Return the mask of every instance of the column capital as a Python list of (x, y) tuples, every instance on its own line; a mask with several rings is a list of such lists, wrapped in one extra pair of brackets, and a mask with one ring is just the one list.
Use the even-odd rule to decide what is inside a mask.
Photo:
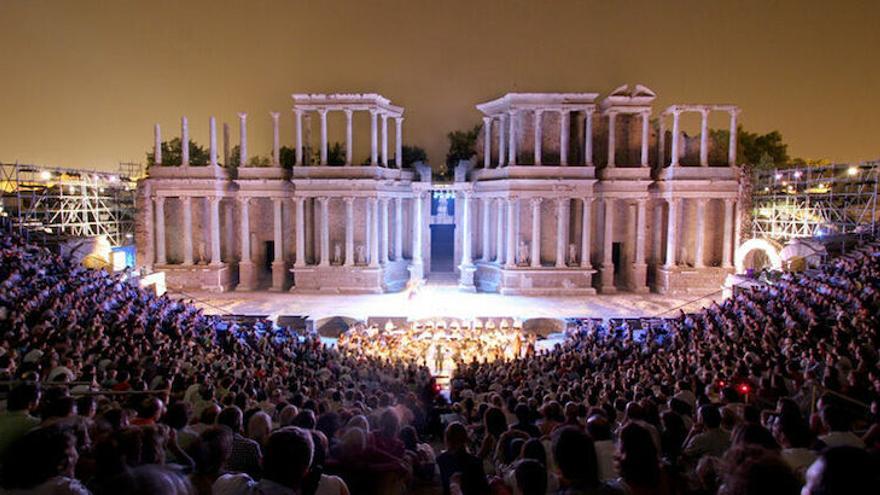
[(348, 197), (344, 197), (343, 200), (346, 204), (346, 206), (353, 204), (355, 200), (355, 198), (350, 196), (346, 196)]
[(330, 109), (324, 108), (318, 108), (316, 111), (322, 118), (325, 117), (329, 110)]
[(391, 198), (387, 197), (379, 197), (378, 200), (381, 203), (379, 204), (383, 204), (387, 205), (389, 202)]
[(507, 115), (511, 117), (514, 117), (520, 111), (517, 109), (510, 109), (508, 110), (507, 111)]
[(538, 108), (534, 109), (534, 114), (537, 116), (541, 116), (544, 112), (545, 110), (541, 108)]
[(668, 204), (673, 205), (677, 206), (681, 202), (681, 198), (676, 197), (674, 198), (665, 198)]
[(371, 116), (375, 116), (381, 113), (379, 109), (373, 108), (371, 108), (368, 110), (371, 115)]
[(556, 199), (555, 197), (555, 202), (558, 207), (560, 207), (564, 206), (566, 202), (568, 202), (570, 198), (564, 197), (557, 197)]
[(701, 206), (705, 206), (709, 200), (708, 198), (696, 198), (696, 200), (697, 204)]
[(484, 125), (490, 125), (491, 121), (493, 120), (492, 117), (487, 116), (483, 116), (482, 119), (484, 123)]
[(591, 196), (587, 197), (583, 197), (581, 198), (582, 202), (586, 205), (591, 205), (595, 198)]
[(247, 113), (245, 112), (239, 112), (237, 115), (241, 121), (245, 121), (247, 117)]
[(249, 196), (241, 196), (236, 198), (237, 201), (246, 206), (253, 198)]
[(378, 198), (374, 197), (369, 197), (367, 199), (371, 206), (372, 205), (376, 205), (378, 201)]
[(543, 200), (543, 198), (539, 197), (533, 197), (528, 200), (533, 208), (536, 207), (540, 206)]
[(349, 118), (352, 116), (353, 112), (353, 110), (349, 108), (344, 108), (346, 109), (343, 109), (344, 114)]
[(404, 117), (402, 116), (395, 116), (394, 118), (397, 123), (402, 123), (404, 121)]
[(182, 202), (188, 203), (191, 201), (192, 197), (189, 195), (180, 195), (179, 197)]
[(383, 112), (381, 114), (380, 112), (380, 117), (383, 121), (387, 121), (387, 120), (389, 116), (387, 113)]
[(723, 200), (725, 205), (732, 205), (735, 203), (736, 199), (734, 198), (724, 198)]
[(280, 114), (279, 112), (271, 111), (270, 110), (269, 114), (274, 121), (278, 121)]
[(224, 198), (221, 196), (211, 196), (207, 198), (209, 200), (211, 204), (219, 204), (219, 202)]
[(326, 204), (330, 198), (326, 196), (319, 196), (314, 198), (319, 202), (323, 204)]
[(710, 109), (705, 107), (701, 107), (698, 111), (702, 116), (704, 118), (706, 118), (710, 112), (711, 111)]
[(729, 115), (732, 117), (739, 116), (737, 115), (741, 114), (741, 109), (737, 108), (733, 108), (728, 110)]
[(293, 109), (293, 110), (295, 114), (298, 118), (303, 116), (302, 115), (305, 113), (305, 110), (298, 108)]
[(504, 205), (505, 201), (505, 198), (497, 197), (499, 198), (494, 198), (494, 201), (499, 207)]
[(273, 202), (282, 202), (286, 199), (288, 199), (284, 197), (275, 196), (271, 197), (271, 198)]
[(302, 205), (305, 201), (306, 198), (301, 196), (295, 196), (297, 197), (290, 198), (298, 205)]

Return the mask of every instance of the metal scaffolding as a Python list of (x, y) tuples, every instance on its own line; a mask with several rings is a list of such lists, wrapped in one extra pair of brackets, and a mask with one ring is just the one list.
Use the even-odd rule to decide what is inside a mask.
[(878, 233), (877, 203), (878, 181), (880, 177), (880, 162), (872, 161), (857, 165), (841, 164), (772, 170), (757, 171), (752, 182), (752, 236), (758, 238), (767, 238), (783, 242), (795, 238), (854, 233)]
[(53, 245), (74, 238), (88, 238), (105, 236), (112, 246), (120, 246), (132, 244), (134, 240), (134, 229), (136, 182), (141, 172), (139, 164), (120, 164), (120, 172), (114, 173), (101, 171), (0, 163), (0, 217), (8, 228), (16, 229), (36, 243)]

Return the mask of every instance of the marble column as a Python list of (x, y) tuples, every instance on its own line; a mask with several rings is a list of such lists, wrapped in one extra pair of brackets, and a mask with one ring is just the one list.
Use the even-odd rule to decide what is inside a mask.
[(567, 110), (560, 110), (560, 166), (567, 166), (568, 164), (569, 136), (570, 132), (570, 112)]
[(403, 169), (403, 157), (402, 130), (402, 125), (404, 118), (402, 117), (395, 117), (396, 132), (395, 141), (395, 164), (398, 169)]
[(352, 165), (353, 151), (353, 111), (350, 109), (345, 109), (344, 111), (346, 118), (346, 150), (345, 165)]
[[(230, 127), (228, 123), (224, 122), (222, 127), (223, 135), (223, 166), (227, 167), (231, 166), (230, 161)], [(227, 224), (232, 225), (232, 223), (230, 222)]]
[(210, 204), (210, 221), (211, 259), (211, 265), (217, 266), (222, 264), (221, 255), (220, 228), (220, 203), (223, 198), (215, 196), (209, 198)]
[(481, 232), (482, 252), (481, 260), (488, 263), (491, 259), (490, 248), (490, 230), (489, 226), (490, 220), (490, 210), (491, 198), (482, 198), (481, 202), (482, 218)]
[(484, 134), (483, 153), (484, 157), (483, 164), (483, 168), (486, 169), (490, 168), (491, 162), (491, 127), (492, 117), (483, 117), (483, 128)]
[(185, 116), (181, 118), (181, 162), (182, 166), (188, 166), (190, 161), (189, 139), (188, 126), (188, 120)]
[(645, 244), (646, 240), (646, 199), (638, 199), (636, 203), (635, 242), (635, 253), (631, 276), (631, 289), (636, 292), (648, 292), (647, 279), (646, 248)]
[(568, 217), (566, 211), (568, 200), (567, 198), (556, 198), (557, 231), (556, 256), (555, 266), (558, 268), (563, 268), (567, 266), (566, 259), (567, 244), (568, 238), (567, 233)]
[(696, 229), (694, 256), (694, 267), (699, 268), (704, 267), (704, 254), (705, 232), (705, 213), (706, 199), (701, 198), (696, 200), (696, 218), (695, 231)]
[(586, 166), (593, 166), (593, 131), (592, 127), (593, 117), (593, 110), (588, 108), (585, 112), (585, 145), (584, 153)]
[(679, 161), (680, 125), (680, 110), (673, 110), (673, 119), (671, 151), (671, 161), (670, 166), (675, 166), (679, 165)]
[(533, 128), (534, 146), (534, 164), (539, 167), (542, 163), (542, 117), (543, 111), (537, 108), (534, 112), (534, 124)]
[(708, 119), (709, 110), (704, 108), (700, 110), (701, 118), (700, 152), (700, 165), (704, 167), (708, 167), (708, 140), (709, 136)]
[(380, 257), (379, 262), (384, 265), (389, 262), (389, 227), (388, 206), (389, 198), (384, 197), (379, 199), (379, 218), (381, 223), (380, 242)]
[(304, 164), (303, 159), (303, 141), (302, 122), (303, 110), (298, 109), (294, 110), (295, 116), (295, 155), (296, 165), (301, 166)]
[(249, 223), (249, 205), (252, 198), (246, 197), (240, 197), (240, 233), (241, 255), (239, 263), (239, 282), (236, 290), (242, 291), (253, 290), (256, 284), (256, 274), (254, 265), (251, 258), (250, 226)]
[(613, 245), (615, 198), (605, 198), (604, 203), (604, 215), (603, 254), (601, 273), (601, 291), (604, 293), (616, 292), (614, 276)]
[(660, 202), (654, 202), (653, 213), (653, 225), (651, 264), (657, 267), (661, 265), (663, 258), (662, 249), (663, 235), (662, 235), (664, 226), (663, 221), (663, 209)]
[(541, 267), (541, 261), (541, 208), (542, 198), (532, 198), (530, 202), (532, 209), (531, 254), (531, 267)]
[(736, 166), (737, 144), (737, 135), (738, 131), (737, 124), (737, 120), (738, 110), (735, 109), (730, 111), (730, 128), (729, 137), (728, 160), (728, 166)]
[(240, 133), (240, 146), (239, 166), (242, 167), (246, 166), (247, 161), (248, 157), (247, 142), (247, 121), (246, 123), (247, 113), (239, 113)]
[(377, 120), (378, 110), (374, 109), (369, 110), (370, 114), (371, 132), (371, 146), (370, 165), (375, 167), (378, 163), (378, 151)]
[(144, 265), (149, 268), (153, 267), (156, 261), (155, 244), (155, 231), (154, 208), (155, 197), (151, 193), (151, 187), (145, 183), (144, 190), (144, 199), (143, 203), (144, 211), (144, 220), (143, 224), (144, 232), (144, 248), (143, 253)]
[(371, 231), (370, 254), (370, 259), (369, 266), (374, 268), (379, 266), (379, 234), (378, 229), (379, 217), (377, 204), (378, 204), (377, 198), (372, 197), (368, 199), (368, 208), (372, 213), (372, 217), (369, 226)]
[(330, 246), (329, 223), (329, 197), (318, 197), (317, 199), (320, 205), (321, 222), (320, 239), (320, 259), (319, 266), (326, 267), (330, 265)]
[(381, 130), (382, 134), (381, 145), (381, 162), (382, 166), (387, 167), (388, 165), (388, 115), (385, 113), (381, 113)]
[(328, 165), (328, 141), (327, 118), (327, 109), (322, 108), (317, 110), (320, 118), (320, 148), (319, 152), (320, 156), (320, 165), (324, 166)]
[(470, 193), (463, 193), (461, 199), (461, 221), (462, 225), (461, 238), (462, 242), (461, 257), (461, 265), (465, 266), (472, 264), (471, 248), (472, 249), (470, 210)]
[(272, 198), (273, 206), (273, 240), (274, 252), (273, 261), (271, 265), (272, 275), (272, 285), (271, 290), (276, 291), (280, 291), (284, 289), (286, 274), (286, 265), (284, 257), (283, 224), (283, 205), (284, 199), (279, 197)]
[(161, 129), (160, 124), (156, 123), (154, 126), (154, 151), (153, 156), (155, 165), (162, 165), (162, 146)]
[(413, 243), (412, 264), (410, 268), (410, 272), (411, 278), (418, 280), (422, 279), (424, 275), (422, 252), (423, 199), (424, 192), (418, 191), (413, 198), (413, 205), (414, 209), (413, 216)]
[(505, 204), (503, 198), (496, 198), (495, 202), (497, 211), (496, 226), (495, 256), (494, 261), (499, 264), (503, 263), (504, 243), (504, 212)]
[(665, 159), (665, 144), (666, 140), (665, 127), (665, 121), (664, 116), (662, 113), (659, 117), (659, 134), (658, 139), (657, 162), (659, 168), (663, 168), (666, 166)]
[(498, 167), (500, 168), (506, 164), (506, 142), (507, 142), (505, 133), (507, 126), (506, 117), (503, 113), (499, 116), (498, 137)]
[(354, 201), (354, 197), (344, 197), (345, 209), (345, 253), (344, 266), (354, 266), (354, 215), (353, 211)]
[(403, 212), (402, 205), (403, 199), (400, 197), (395, 197), (395, 228), (394, 257), (395, 261), (401, 261), (403, 258)]
[(210, 165), (213, 167), (218, 166), (217, 151), (216, 119), (212, 116), (209, 119), (209, 157)]
[(372, 237), (372, 230), (370, 226), (373, 219), (373, 212), (369, 205), (369, 201), (364, 197), (364, 212), (365, 216), (364, 225), (364, 240), (365, 260), (369, 263), (370, 248)]
[(296, 206), (296, 251), (294, 267), (299, 268), (306, 266), (305, 243), (305, 197), (295, 197), (294, 199)]
[(517, 250), (515, 232), (515, 227), (516, 211), (518, 207), (518, 198), (513, 197), (507, 199), (507, 216), (506, 249), (506, 259), (505, 266), (508, 268), (512, 268), (516, 266), (516, 252)]
[(679, 199), (667, 199), (668, 207), (666, 237), (667, 235), (665, 268), (670, 269), (676, 266), (677, 262), (677, 248), (676, 244), (677, 238), (677, 227)]
[(733, 221), (734, 223), (734, 259), (736, 256), (736, 251), (739, 247), (741, 242), (742, 216), (741, 208), (741, 204), (740, 200), (735, 202), (734, 217)]
[(509, 124), (508, 147), (508, 165), (517, 165), (516, 146), (516, 111), (511, 109), (508, 113)]
[(723, 248), (722, 249), (722, 268), (732, 268), (732, 240), (733, 234), (732, 229), (734, 200), (731, 198), (726, 198), (724, 202)]
[(646, 167), (649, 165), (649, 140), (650, 136), (649, 121), (650, 114), (648, 111), (641, 113), (641, 166)]
[(193, 249), (192, 226), (192, 219), (191, 196), (183, 196), (181, 198), (183, 210), (183, 244), (184, 256), (183, 265), (193, 265)]
[(153, 198), (155, 205), (156, 255), (156, 263), (159, 265), (163, 265), (167, 264), (166, 251), (165, 218), (164, 210), (165, 196), (154, 196)]
[(270, 116), (272, 120), (273, 137), (272, 156), (272, 162), (274, 166), (278, 167), (281, 165), (280, 160), (280, 144), (279, 125), (279, 121), (280, 113), (276, 112), (270, 112)]
[(581, 268), (590, 269), (592, 268), (591, 261), (591, 247), (592, 242), (591, 238), (592, 230), (592, 223), (591, 216), (593, 199), (586, 197), (582, 199), (583, 208), (582, 213), (581, 238), (581, 253), (580, 266)]
[(616, 112), (608, 112), (608, 151), (607, 166), (612, 169), (615, 166), (616, 154)]

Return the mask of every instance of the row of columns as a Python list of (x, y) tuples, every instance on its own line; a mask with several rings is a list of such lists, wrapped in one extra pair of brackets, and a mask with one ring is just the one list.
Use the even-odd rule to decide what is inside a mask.
[[(673, 117), (671, 139), (672, 137), (670, 166), (678, 166), (680, 162), (681, 151), (680, 126), (680, 118), (681, 114), (688, 111), (701, 113), (701, 124), (699, 156), (700, 166), (705, 167), (709, 166), (708, 159), (708, 143), (709, 135), (708, 118), (711, 108), (704, 107), (693, 110), (689, 110), (673, 107), (669, 112)], [(729, 131), (728, 154), (727, 162), (728, 166), (736, 166), (737, 144), (737, 127), (738, 109), (727, 110), (730, 118)], [(663, 167), (665, 163), (663, 154), (665, 150), (665, 122), (661, 118), (660, 125), (659, 162)]]
[[(371, 165), (375, 166), (381, 162), (381, 166), (388, 166), (388, 114), (371, 108)], [(239, 113), (239, 166), (244, 167), (248, 161), (247, 124), (247, 113)], [(327, 113), (329, 109), (316, 110), (320, 116), (320, 165), (328, 165)], [(280, 132), (279, 128), (280, 112), (270, 112), (273, 132), (272, 159), (272, 166), (280, 166)], [(188, 118), (184, 116), (181, 120), (181, 161), (183, 166), (189, 166), (190, 160)], [(305, 111), (296, 108), (296, 148), (295, 153), (297, 166), (303, 164), (302, 116)], [(352, 109), (342, 109), (346, 116), (346, 165), (352, 165), (353, 142), (352, 131)], [(209, 153), (211, 166), (218, 165), (217, 152), (216, 119), (212, 116), (209, 120)], [(402, 163), (402, 116), (394, 116), (396, 126), (395, 159), (398, 169)], [(163, 165), (161, 127), (157, 122), (154, 126), (154, 164)], [(379, 153), (377, 135), (377, 116), (381, 116), (382, 124), (382, 138), (381, 157)]]
[[(370, 165), (375, 166), (380, 164), (385, 167), (389, 166), (388, 145), (388, 118), (393, 117), (395, 121), (395, 161), (397, 168), (401, 168), (402, 162), (402, 129), (403, 117), (399, 115), (391, 115), (378, 109), (370, 109), (371, 135), (371, 144)], [(320, 165), (324, 166), (328, 165), (328, 144), (327, 113), (333, 109), (321, 108), (316, 110), (320, 118)], [(304, 165), (303, 154), (303, 142), (302, 119), (304, 114), (307, 110), (294, 108), (296, 133), (296, 165)], [(346, 165), (352, 165), (353, 157), (353, 109), (341, 108), (346, 117)], [(379, 132), (378, 121), (381, 117), (381, 150), (379, 146)]]
[[(645, 110), (636, 113), (641, 117), (641, 135), (640, 164), (643, 168), (649, 166), (650, 111)], [(607, 165), (610, 169), (616, 166), (616, 125), (617, 115), (622, 112), (615, 110), (610, 110), (606, 112), (608, 119), (608, 150)], [(626, 112), (633, 114), (633, 112)]]
[[(492, 164), (491, 156), (492, 148), (492, 127), (494, 121), (498, 120), (498, 160), (495, 164), (497, 168), (517, 163), (516, 135), (516, 118), (520, 110), (512, 109), (495, 116), (483, 116), (484, 144), (484, 168), (490, 168)], [(568, 166), (570, 122), (571, 109), (534, 109), (533, 113), (534, 123), (533, 129), (534, 149), (534, 165), (539, 166), (543, 165), (542, 141), (544, 112), (558, 112), (560, 116), (560, 166)], [(585, 114), (585, 165), (592, 166), (592, 108), (582, 110)]]

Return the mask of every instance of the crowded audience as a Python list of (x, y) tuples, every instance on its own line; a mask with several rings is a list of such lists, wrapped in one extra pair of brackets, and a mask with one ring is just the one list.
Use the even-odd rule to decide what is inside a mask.
[(724, 302), (641, 329), (591, 322), (571, 331), (564, 342), (551, 350), (498, 356), (493, 361), (459, 360), (447, 395), (439, 392), (429, 369), (422, 362), (328, 347), (314, 334), (302, 334), (262, 321), (244, 324), (205, 314), (192, 303), (143, 291), (120, 275), (78, 267), (49, 251), (9, 234), (0, 240), (0, 393), (5, 398), (0, 416), (0, 485), (5, 492), (19, 494), (189, 493), (196, 494), (400, 494), (405, 493), (482, 494), (857, 494), (877, 492), (880, 437), (880, 358), (877, 353), (880, 301), (880, 243), (870, 242), (812, 272), (781, 274), (762, 287), (740, 291)]

